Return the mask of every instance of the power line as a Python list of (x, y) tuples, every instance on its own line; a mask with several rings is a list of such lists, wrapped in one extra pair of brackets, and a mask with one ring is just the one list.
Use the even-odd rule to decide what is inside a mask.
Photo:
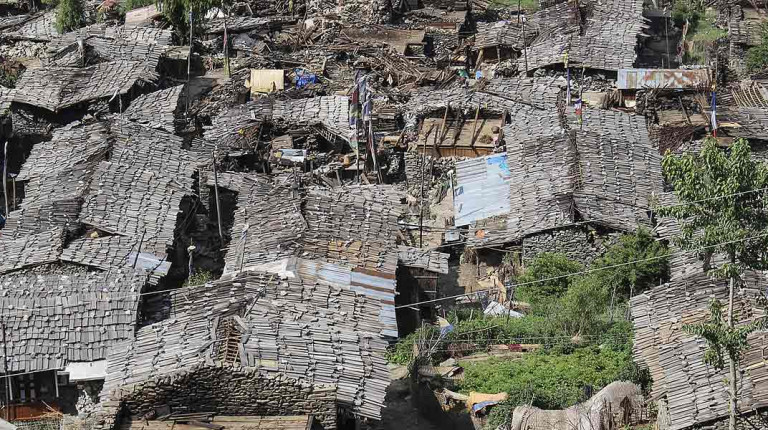
[[(759, 189), (751, 190), (723, 195), (702, 199), (688, 202), (684, 202), (668, 205), (658, 207), (653, 210), (664, 209), (695, 204), (709, 201), (722, 199), (724, 198), (743, 195), (760, 192), (768, 191), (768, 187)], [(672, 193), (665, 193), (668, 194), (674, 194)]]
[[(535, 284), (577, 276), (610, 269), (627, 266), (637, 263), (655, 261), (677, 255), (683, 255), (691, 252), (702, 251), (713, 248), (734, 243), (744, 242), (768, 235), (768, 232), (763, 234), (747, 238), (724, 242), (691, 250), (684, 250), (659, 256), (640, 259), (599, 268), (591, 269), (553, 277), (516, 284), (516, 287)], [(395, 309), (408, 308), (419, 305), (433, 303), (448, 300), (491, 292), (497, 291), (496, 287), (487, 289), (440, 298), (396, 306)]]

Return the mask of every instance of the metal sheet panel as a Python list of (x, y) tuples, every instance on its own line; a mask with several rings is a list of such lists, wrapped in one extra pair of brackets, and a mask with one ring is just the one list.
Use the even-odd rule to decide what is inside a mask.
[(504, 153), (456, 163), (457, 185), (454, 191), (454, 201), (455, 223), (456, 227), (467, 225), (473, 222), (495, 216), (510, 213), (510, 187), (511, 175), (507, 163), (507, 155)]
[(710, 78), (710, 73), (709, 69), (696, 69), (692, 70), (674, 69), (620, 69), (618, 72), (617, 85), (618, 89), (626, 90), (648, 88), (681, 89), (691, 89), (709, 86)]

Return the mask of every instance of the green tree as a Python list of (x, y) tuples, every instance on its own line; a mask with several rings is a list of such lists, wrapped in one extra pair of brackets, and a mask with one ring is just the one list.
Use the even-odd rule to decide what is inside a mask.
[(564, 295), (575, 280), (575, 276), (568, 276), (583, 270), (583, 266), (578, 262), (568, 259), (565, 255), (556, 253), (542, 253), (533, 260), (526, 268), (523, 274), (518, 277), (517, 282), (518, 286), (514, 292), (519, 299), (530, 302), (534, 308), (534, 312), (542, 311), (545, 304)]
[(595, 261), (592, 269), (598, 269), (595, 273), (611, 292), (611, 317), (613, 317), (613, 307), (617, 294), (623, 298), (631, 298), (637, 290), (641, 291), (656, 285), (667, 278), (668, 268), (667, 247), (655, 240), (647, 229), (641, 228), (636, 233), (622, 235), (617, 243), (610, 247), (602, 257)]
[(199, 29), (207, 12), (214, 7), (218, 7), (222, 5), (221, 1), (213, 0), (164, 0), (162, 3), (162, 10), (163, 14), (173, 27), (180, 39), (180, 43), (188, 43), (190, 27), (190, 12), (192, 15), (192, 25), (195, 29)]
[(83, 0), (60, 0), (56, 8), (56, 16), (55, 27), (60, 34), (78, 29), (84, 24), (84, 9)]
[[(728, 329), (734, 329), (733, 299), (742, 271), (746, 269), (768, 269), (768, 215), (765, 191), (768, 187), (768, 169), (765, 164), (752, 160), (748, 141), (738, 138), (727, 151), (718, 148), (716, 140), (708, 138), (699, 154), (688, 153), (678, 156), (667, 153), (662, 163), (663, 172), (668, 182), (672, 185), (680, 204), (659, 208), (660, 215), (675, 217), (680, 225), (681, 233), (674, 241), (683, 249), (694, 252), (710, 261), (713, 253), (725, 257), (725, 263), (712, 267), (713, 275), (729, 280), (729, 298), (727, 316)], [(735, 428), (737, 401), (737, 361), (730, 359), (729, 367), (730, 430)]]
[(731, 327), (723, 317), (724, 306), (718, 299), (711, 299), (709, 306), (710, 314), (708, 320), (704, 323), (686, 325), (682, 328), (689, 333), (704, 338), (709, 346), (704, 355), (704, 362), (721, 371), (725, 366), (725, 355), (732, 362), (738, 363), (743, 353), (748, 347), (747, 337), (752, 332), (765, 326), (765, 319), (759, 319), (747, 324), (737, 327)]
[(600, 318), (606, 312), (610, 296), (608, 287), (602, 280), (597, 271), (586, 276), (578, 278), (563, 297), (559, 300), (557, 308), (551, 312), (552, 317), (560, 322), (560, 325), (565, 332), (571, 335), (579, 335), (593, 334), (600, 330), (604, 324), (599, 324)]

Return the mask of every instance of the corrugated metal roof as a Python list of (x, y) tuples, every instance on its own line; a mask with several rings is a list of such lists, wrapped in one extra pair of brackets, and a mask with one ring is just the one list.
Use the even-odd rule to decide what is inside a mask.
[(510, 209), (510, 183), (511, 177), (507, 162), (507, 154), (505, 153), (460, 162), (456, 163), (457, 179), (457, 184), (454, 194), (455, 227), (463, 226), (479, 220), (508, 213)]
[(708, 86), (710, 81), (710, 73), (709, 69), (696, 69), (692, 70), (674, 69), (621, 69), (618, 71), (617, 86), (620, 89), (664, 88), (667, 89), (688, 89)]

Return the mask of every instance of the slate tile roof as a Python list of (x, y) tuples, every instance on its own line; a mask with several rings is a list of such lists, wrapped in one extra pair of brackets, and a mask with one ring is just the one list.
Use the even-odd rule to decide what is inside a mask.
[(4, 230), (0, 231), (0, 274), (15, 271), (26, 267), (48, 263), (55, 262), (61, 252), (63, 241), (63, 231), (60, 229), (54, 229), (35, 234), (20, 235), (19, 237), (11, 237), (6, 235)]
[(156, 285), (161, 277), (167, 274), (170, 268), (170, 264), (165, 257), (159, 257), (149, 253), (139, 251), (141, 238), (130, 236), (107, 236), (94, 238), (89, 237), (75, 240), (69, 243), (60, 256), (61, 261), (75, 263), (92, 267), (107, 271), (123, 268), (134, 268), (143, 270), (149, 273), (148, 283)]
[(151, 80), (155, 78), (154, 74), (147, 69), (143, 62), (120, 61), (99, 64), (85, 68), (63, 67), (44, 67), (27, 70), (17, 82), (14, 102), (40, 107), (54, 112), (84, 102), (110, 98), (116, 93), (125, 95), (137, 82)]
[(174, 133), (179, 124), (180, 104), (184, 91), (184, 85), (180, 85), (163, 90), (157, 91), (137, 97), (123, 113), (123, 117), (148, 127)]
[[(670, 282), (631, 299), (632, 320), (634, 327), (634, 343), (633, 352), (635, 361), (649, 369), (653, 379), (652, 396), (658, 398), (666, 397), (666, 402), (660, 403), (668, 408), (669, 429), (674, 430), (686, 428), (728, 416), (728, 390), (723, 381), (727, 376), (727, 370), (719, 371), (703, 363), (703, 356), (706, 349), (705, 341), (682, 330), (683, 325), (704, 322), (709, 315), (708, 304), (712, 297), (728, 302), (728, 280), (713, 280), (699, 267), (699, 271), (685, 271)], [(768, 370), (763, 355), (768, 342), (768, 332), (758, 331), (749, 336), (749, 348), (743, 356), (740, 365), (744, 372), (740, 379), (740, 408), (748, 410), (768, 404)], [(750, 271), (742, 276), (744, 284), (735, 300), (735, 320), (739, 325), (763, 316), (765, 312), (758, 303), (766, 286), (766, 274)]]
[[(475, 245), (510, 242), (547, 229), (564, 226), (575, 222), (577, 212), (583, 219), (623, 231), (634, 230), (638, 225), (649, 225), (648, 211), (653, 194), (659, 195), (662, 191), (661, 157), (650, 142), (644, 118), (614, 111), (588, 110), (584, 116), (583, 130), (561, 131), (548, 136), (536, 136), (527, 140), (518, 138), (524, 133), (514, 134), (511, 125), (505, 128), (505, 139), (507, 147), (505, 166), (510, 177), (509, 212), (496, 218), (478, 221), (471, 226), (468, 243)], [(462, 172), (462, 166), (476, 162), (469, 160), (457, 164), (457, 170)], [(567, 111), (565, 122), (576, 121)], [(498, 204), (489, 200), (488, 204)]]
[(130, 390), (131, 385), (145, 381), (152, 377), (187, 369), (197, 364), (218, 359), (213, 336), (218, 326), (229, 322), (239, 332), (238, 336), (227, 338), (239, 352), (237, 356), (238, 364), (257, 369), (266, 374), (283, 374), (305, 383), (337, 386), (337, 400), (363, 416), (378, 419), (389, 380), (385, 355), (387, 343), (378, 333), (381, 326), (379, 319), (381, 302), (350, 290), (348, 270), (336, 268), (341, 277), (332, 277), (333, 265), (324, 265), (324, 276), (318, 268), (299, 266), (295, 272), (284, 273), (282, 278), (274, 273), (258, 272), (240, 272), (233, 278), (219, 280), (201, 289), (172, 294), (174, 312), (169, 320), (139, 329), (135, 341), (118, 345), (110, 357), (103, 398), (120, 399), (120, 389)]
[[(635, 51), (639, 38), (646, 27), (642, 0), (602, 0), (581, 3), (586, 11), (577, 10), (571, 2), (561, 3), (534, 13), (530, 20), (531, 28), (539, 34), (527, 48), (527, 62), (529, 70), (564, 63), (564, 53), (567, 52), (570, 65), (583, 65), (589, 68), (604, 70), (615, 70), (633, 67), (636, 57)], [(525, 55), (517, 59), (518, 70), (525, 70)]]
[(89, 193), (85, 198), (80, 218), (82, 223), (93, 226), (110, 233), (136, 237), (145, 236), (142, 250), (159, 256), (166, 255), (166, 250), (173, 242), (177, 216), (180, 210), (180, 204), (183, 197), (192, 194), (191, 180), (167, 175), (133, 166), (111, 162), (101, 162), (93, 176)]
[(54, 274), (46, 275), (22, 272), (0, 276), (0, 317), (6, 325), (8, 371), (13, 372), (27, 372), (63, 369), (68, 362), (87, 362), (106, 359), (108, 349), (117, 342), (133, 338), (139, 297), (145, 275), (141, 272), (127, 271), (78, 273), (68, 275)]

